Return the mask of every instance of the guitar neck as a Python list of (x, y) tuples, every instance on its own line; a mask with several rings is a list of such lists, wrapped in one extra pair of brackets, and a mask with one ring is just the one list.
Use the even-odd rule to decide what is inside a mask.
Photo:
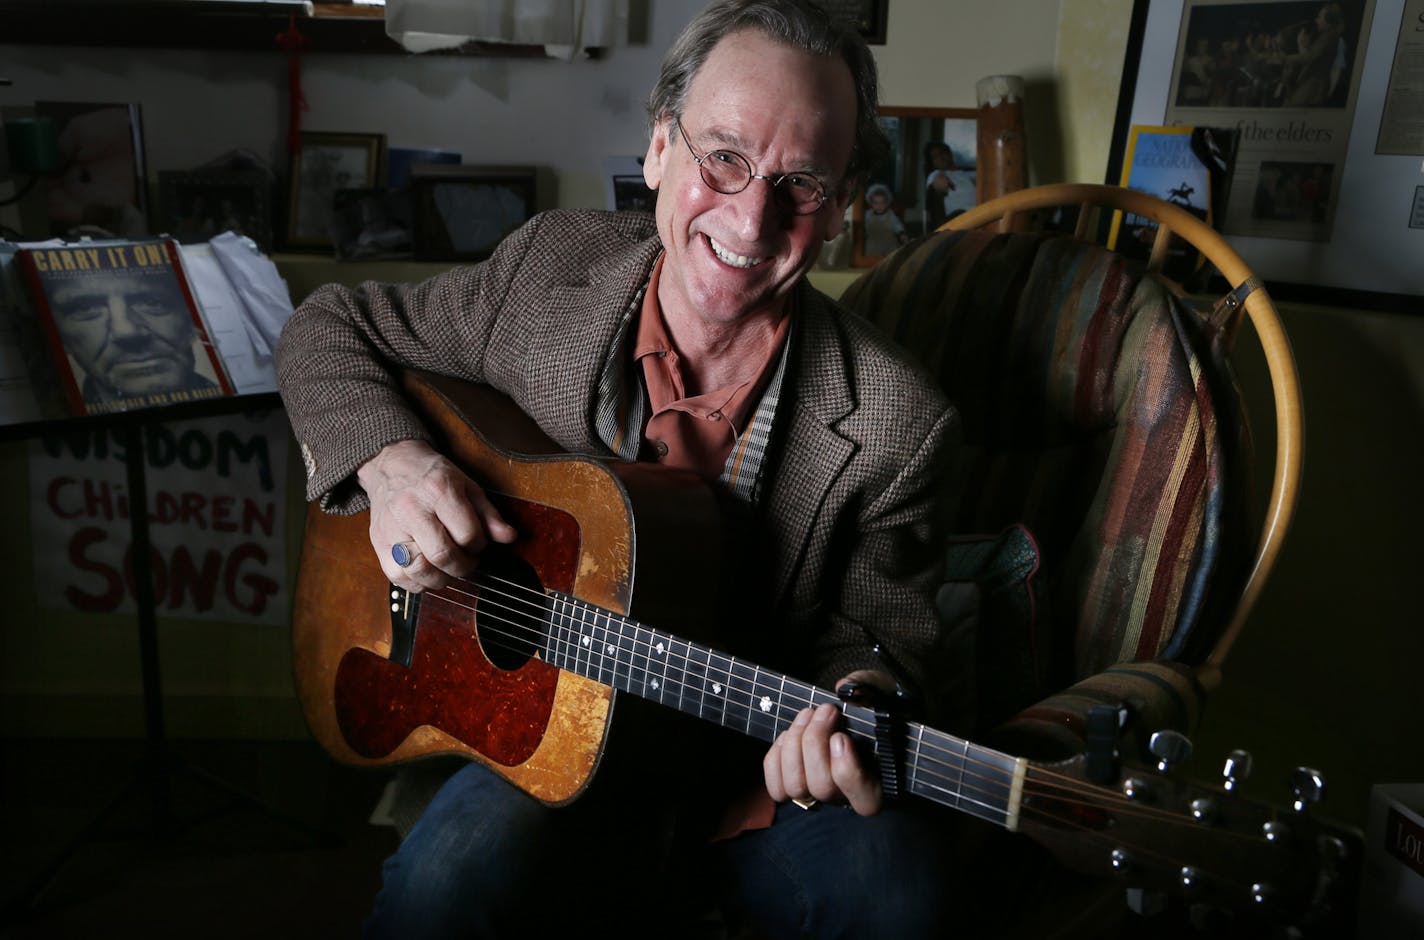
[[(649, 627), (562, 593), (551, 591), (549, 605), (551, 616), (543, 656), (555, 667), (770, 743), (789, 726), (801, 709), (834, 702), (844, 715), (843, 730), (865, 745), (876, 746), (876, 717), (873, 709), (843, 702), (832, 692)], [(910, 793), (1010, 829), (1016, 828), (1026, 762), (914, 722), (905, 723), (903, 780)]]

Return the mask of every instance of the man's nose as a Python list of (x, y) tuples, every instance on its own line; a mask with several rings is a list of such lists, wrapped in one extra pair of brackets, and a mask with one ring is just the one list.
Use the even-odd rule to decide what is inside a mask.
[(736, 196), (741, 223), (740, 235), (750, 241), (770, 231), (780, 228), (792, 213), (785, 206), (774, 180), (765, 176), (755, 175), (746, 189)]
[(125, 298), (116, 296), (110, 304), (110, 331), (113, 336), (119, 338), (136, 336), (146, 333), (147, 329), (141, 314), (134, 310)]

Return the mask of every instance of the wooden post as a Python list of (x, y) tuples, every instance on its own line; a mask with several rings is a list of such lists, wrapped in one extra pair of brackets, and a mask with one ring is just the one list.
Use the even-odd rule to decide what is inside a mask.
[(978, 105), (977, 128), (977, 202), (981, 204), (999, 196), (1025, 188), (1027, 184), (1027, 155), (1023, 111), (1024, 80), (1017, 76), (989, 76), (975, 84)]

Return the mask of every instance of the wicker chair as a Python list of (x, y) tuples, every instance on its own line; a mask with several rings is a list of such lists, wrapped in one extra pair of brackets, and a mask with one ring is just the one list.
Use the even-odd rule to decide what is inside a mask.
[[(1132, 190), (1102, 185), (1050, 185), (1019, 191), (976, 207), (886, 258), (846, 289), (842, 301), (893, 335), (935, 374), (964, 414), (965, 456), (945, 500), (958, 535), (949, 547), (945, 607), (953, 606), (954, 587), (973, 583), (983, 603), (974, 636), (960, 639), (960, 653), (975, 656), (977, 687), (946, 690), (977, 708), (973, 738), (1040, 761), (1065, 760), (1084, 753), (1107, 714), (1113, 717), (1117, 745), (1142, 757), (1151, 732), (1191, 733), (1279, 553), (1296, 503), (1302, 464), (1301, 396), (1292, 352), (1266, 289), (1222, 237), (1184, 209)], [(1264, 516), (1251, 508), (1251, 440), (1229, 355), (1244, 313), (1261, 340), (1276, 398), (1274, 479)], [(1203, 308), (1161, 270), (1177, 244), (1184, 238), (1230, 285), (1226, 294)], [(1113, 211), (1157, 222), (1157, 234), (1145, 258), (1133, 259), (1089, 241)], [(1028, 928), (1029, 935), (1093, 935), (1102, 921), (1065, 918), (1061, 907), (1028, 904), (1046, 912)], [(1060, 873), (1038, 874), (1043, 886), (1062, 887)], [(1081, 905), (1077, 884), (1066, 895)]]

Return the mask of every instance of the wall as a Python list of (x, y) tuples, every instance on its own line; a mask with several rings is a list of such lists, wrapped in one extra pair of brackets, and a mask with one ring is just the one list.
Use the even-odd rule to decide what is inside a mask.
[[(646, 145), (645, 96), (656, 77), (663, 50), (702, 4), (701, 0), (660, 0), (649, 7), (638, 45), (620, 46), (600, 60), (561, 61), (429, 56), (360, 56), (308, 54), (302, 58), (303, 127), (312, 130), (385, 133), (391, 146), (447, 148), (464, 154), (466, 162), (532, 164), (550, 168), (558, 190), (543, 197), (547, 205), (604, 206), (602, 163), (606, 156), (644, 153)], [(281, 53), (203, 53), (184, 51), (5, 46), (0, 30), (0, 70), (14, 85), (0, 88), (0, 106), (27, 106), (35, 100), (136, 101), (142, 104), (150, 171), (190, 168), (234, 148), (250, 149), (275, 166), (285, 166), (287, 60)], [(887, 104), (974, 107), (974, 84), (982, 76), (1010, 70), (1046, 84), (1052, 73), (1058, 0), (1015, 0), (976, 13), (973, 28), (947, 4), (926, 0), (895, 0), (886, 44), (877, 48)], [(925, 63), (933, 63), (934, 81), (923, 81)]]
[[(1414, 586), (1424, 503), (1416, 491), (1424, 469), (1424, 318), (1295, 305), (1284, 312), (1299, 361), (1306, 399), (1306, 475), (1297, 522), (1271, 582), (1226, 668), (1226, 685), (1212, 699), (1193, 770), (1211, 776), (1229, 747), (1248, 746), (1259, 759), (1253, 792), (1284, 799), (1281, 781), (1293, 764), (1317, 765), (1331, 781), (1330, 812), (1361, 822), (1370, 782), (1424, 779), (1424, 754), (1417, 745), (1418, 673), (1424, 654)], [(645, 138), (642, 102), (664, 46), (701, 0), (658, 0), (646, 25), (647, 42), (594, 62), (306, 56), (304, 67), (309, 129), (386, 132), (392, 145), (451, 147), (473, 162), (537, 163), (550, 167), (560, 179), (550, 204), (603, 205), (601, 162), (606, 155), (641, 153)], [(970, 6), (931, 0), (893, 0), (887, 45), (878, 48), (886, 104), (973, 107), (975, 81), (989, 73), (1025, 76), (1033, 182), (1103, 179), (1131, 0), (1015, 0)], [(26, 104), (36, 98), (143, 102), (152, 171), (196, 164), (231, 148), (250, 148), (280, 163), (286, 62), (278, 55), (0, 47), (0, 70), (15, 86), (0, 89), (0, 104)], [(171, 720), (181, 733), (300, 734), (300, 721), (280, 691), (286, 668), (282, 635), (239, 628), (224, 632), (179, 625), (165, 628), (165, 668), (185, 692)], [(104, 695), (76, 711), (5, 699), (3, 732), (130, 733), (138, 729), (136, 645), (125, 622), (106, 622), (82, 631), (28, 623), (4, 630), (4, 687), (12, 688), (19, 672), (45, 661), (41, 681), (22, 675), (28, 688), (100, 685)], [(1242, 381), (1257, 416), (1269, 413), (1263, 368), (1249, 331), (1242, 339)], [(0, 475), (11, 481), (24, 472), (22, 456), (9, 444), (0, 451)], [(0, 513), (23, 520), (26, 509), (12, 486), (0, 498)], [(16, 548), (0, 552), (7, 571), (23, 571)], [(262, 691), (256, 706), (230, 693), (255, 685)], [(85, 665), (77, 675), (68, 665), (77, 649)]]

